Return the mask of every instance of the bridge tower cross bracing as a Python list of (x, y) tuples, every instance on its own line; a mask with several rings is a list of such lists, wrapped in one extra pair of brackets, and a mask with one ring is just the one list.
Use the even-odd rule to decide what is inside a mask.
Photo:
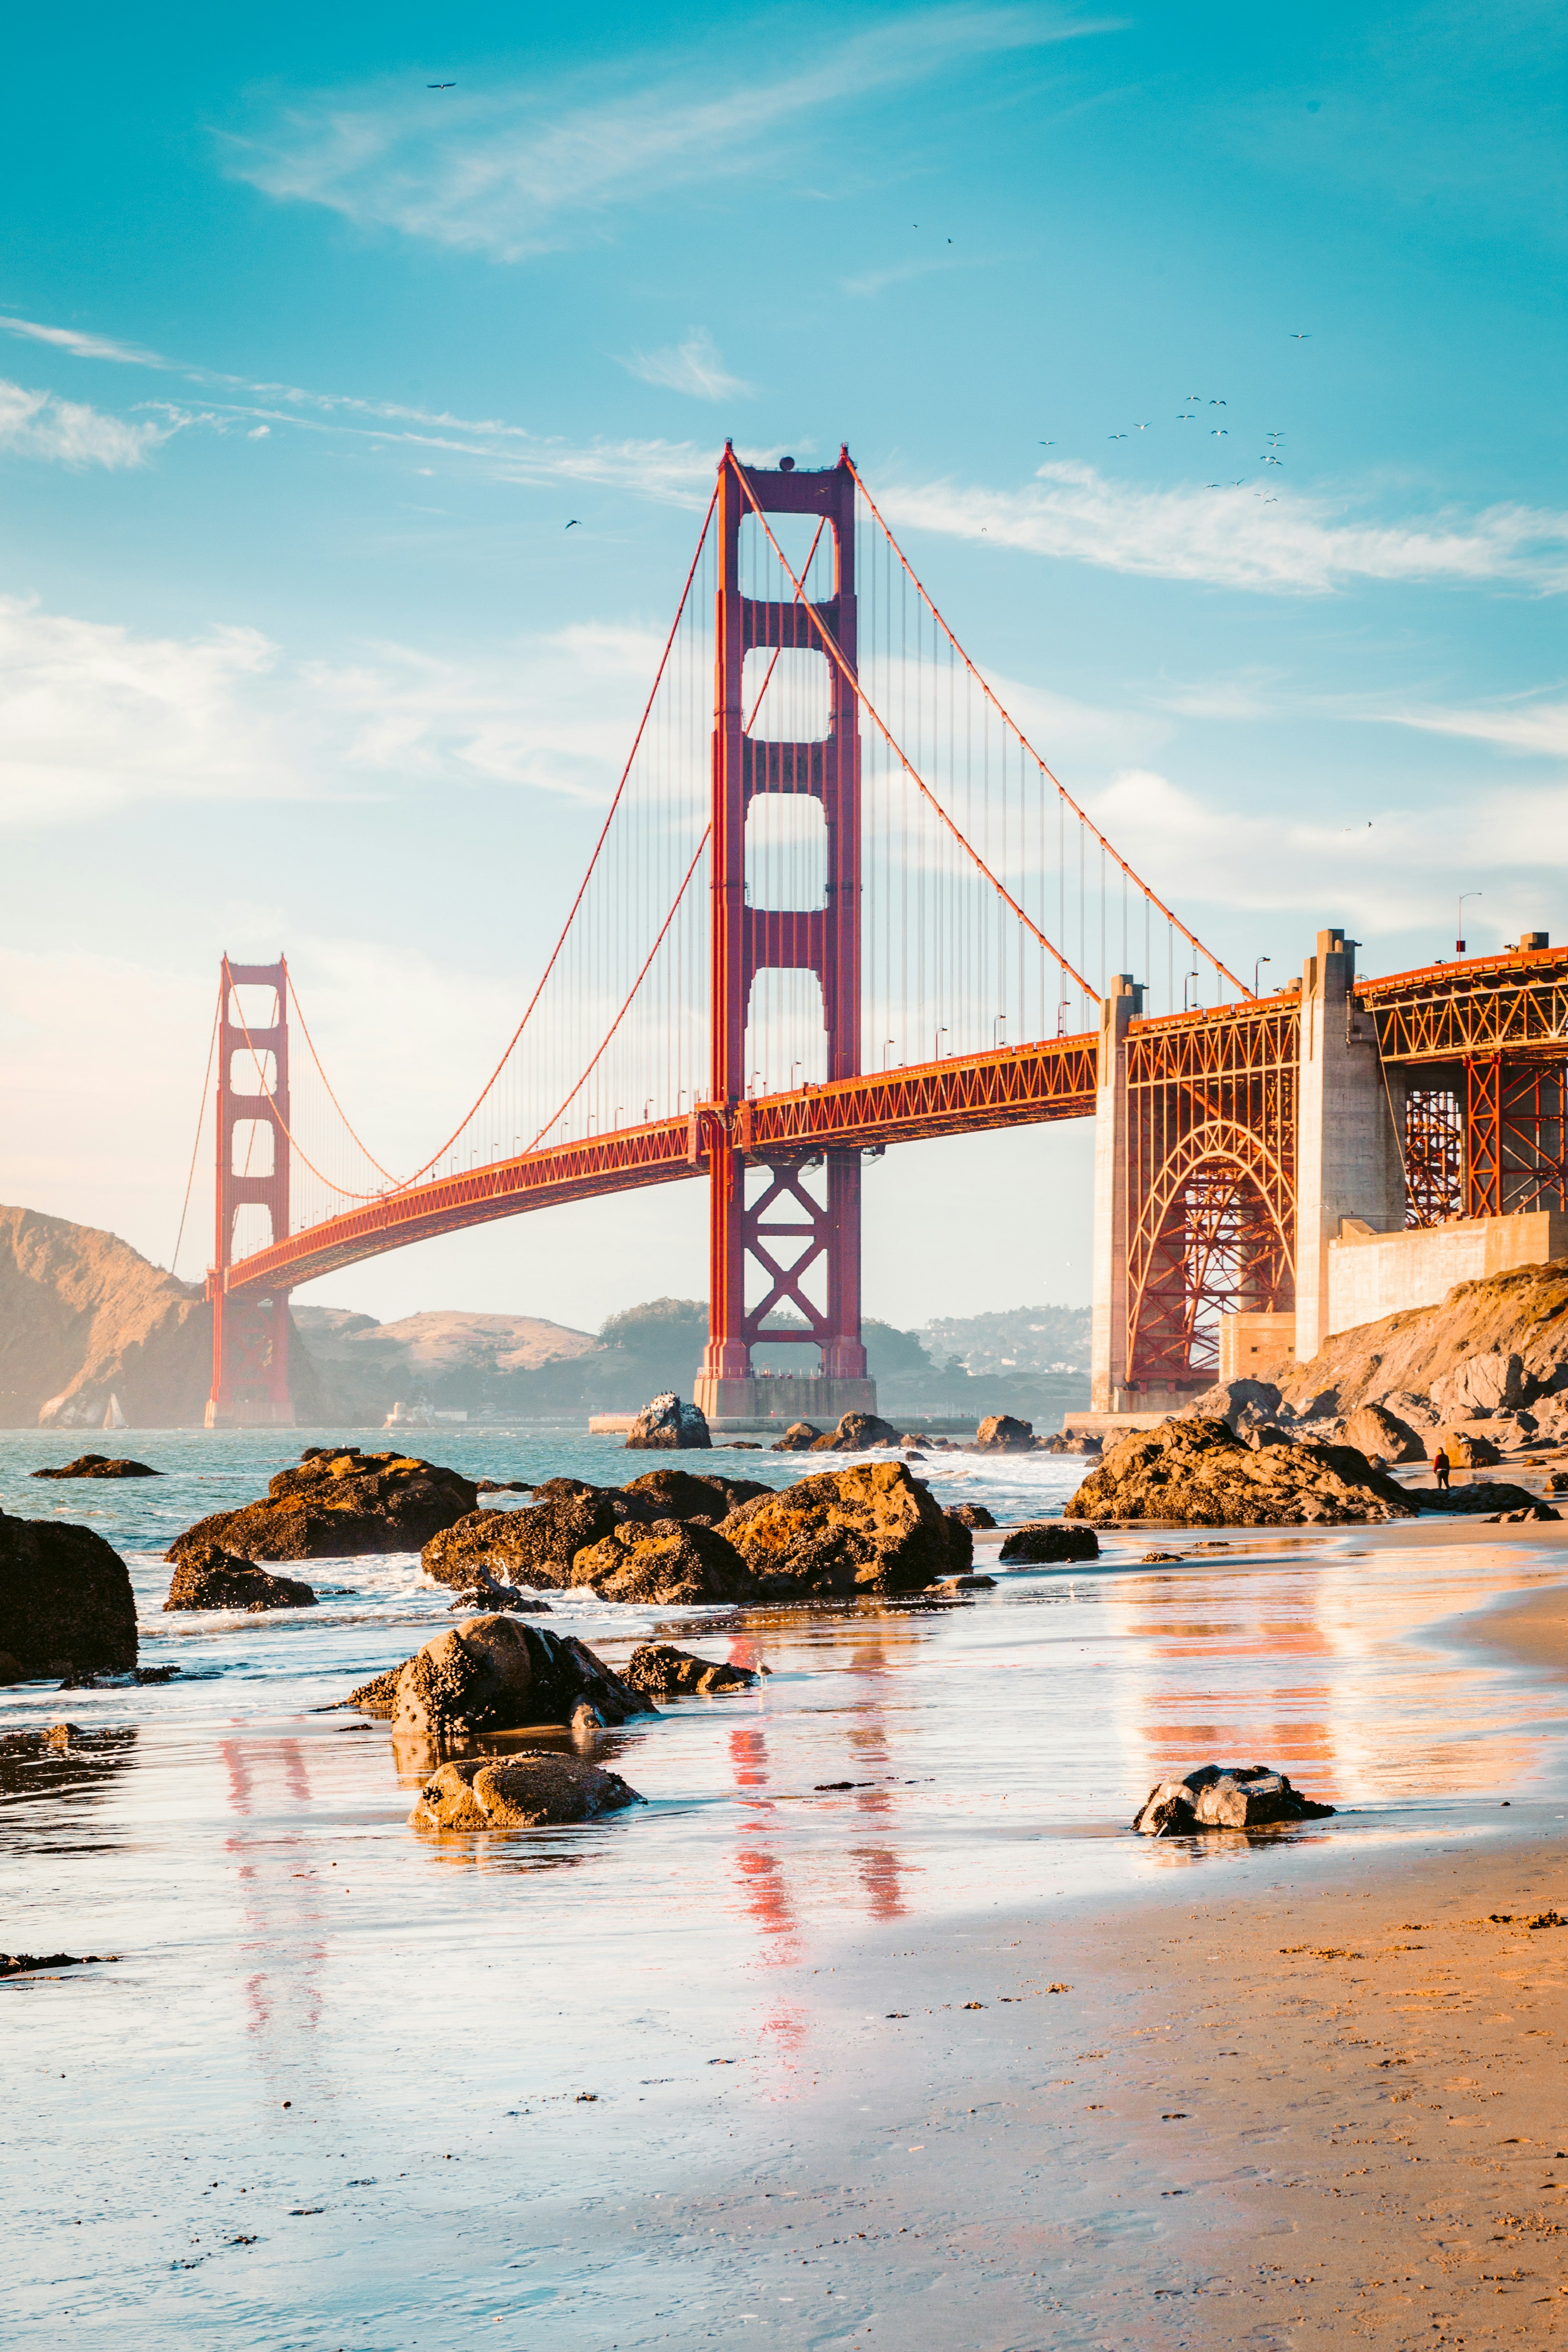
[[(875, 1410), (861, 1332), (861, 1153), (826, 1150), (822, 1200), (807, 1186), (803, 1159), (751, 1167), (760, 1189), (747, 1201), (746, 1033), (755, 976), (763, 970), (812, 971), (821, 988), (828, 1079), (853, 1078), (861, 1071), (861, 749), (856, 690), (855, 479), (845, 451), (831, 469), (747, 468), (727, 444), (718, 481), (715, 711), (712, 748), (712, 1059), (706, 1123), (710, 1151), (710, 1331), (695, 1397), (710, 1420), (747, 1419), (775, 1407), (760, 1401), (751, 1352), (756, 1344), (816, 1344), (821, 1370), (789, 1391), (795, 1409), (833, 1417), (850, 1409)], [(770, 908), (747, 904), (747, 814), (760, 793), (806, 794), (821, 803), (826, 832), (826, 902), (819, 908)], [(754, 598), (742, 592), (740, 524), (757, 512), (816, 518), (831, 535), (833, 593), (812, 606), (798, 597)], [(830, 719), (825, 737), (807, 742), (767, 740), (747, 730), (746, 654), (764, 647), (815, 653), (827, 677)], [(842, 666), (822, 653), (823, 628), (838, 646)], [(760, 1277), (760, 1296), (747, 1307), (747, 1270)], [(796, 1320), (784, 1331), (768, 1324), (781, 1307)], [(826, 1294), (820, 1307), (803, 1286), (810, 1276)]]
[[(221, 969), (217, 1036), (215, 1246), (205, 1290), (213, 1310), (214, 1379), (204, 1417), (207, 1427), (293, 1423), (295, 1415), (290, 1389), (289, 1340), (291, 1327), (287, 1289), (251, 1290), (231, 1298), (227, 1287), (239, 1211), (246, 1207), (265, 1209), (270, 1223), (269, 1241), (282, 1241), (289, 1234), (290, 1162), (287, 998), (287, 963), (235, 964), (225, 955)], [(260, 1026), (248, 1021), (236, 993), (240, 989), (273, 991), (273, 1018)], [(258, 1155), (269, 1164), (251, 1172)]]

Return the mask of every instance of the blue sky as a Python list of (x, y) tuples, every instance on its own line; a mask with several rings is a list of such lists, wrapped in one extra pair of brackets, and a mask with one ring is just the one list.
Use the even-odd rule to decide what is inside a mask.
[[(1375, 969), (1450, 950), (1458, 890), (1473, 946), (1568, 927), (1563, 369), (1563, 36), (1558, 10), (1479, 6), (1062, 13), (1025, 7), (684, 12), (467, 10), (432, 44), (427, 12), (391, 8), (32, 21), (14, 40), (0, 294), (0, 1196), (114, 1228), (166, 1263), (183, 1192), (218, 955), (290, 952), (328, 1066), (371, 1140), (422, 1157), (504, 1043), (588, 850), (674, 604), (718, 446), (829, 460), (844, 438), (964, 641), (1024, 701), (1047, 756), (1139, 867), (1237, 968), (1289, 975), (1322, 922), (1347, 922)], [(1086, 1293), (1088, 1136), (1062, 1129), (907, 1150), (869, 1178), (868, 1305), (898, 1321)], [(383, 1314), (462, 1304), (596, 1320), (635, 1297), (704, 1287), (703, 1205), (696, 1187), (515, 1223), (378, 1261), (307, 1294)]]

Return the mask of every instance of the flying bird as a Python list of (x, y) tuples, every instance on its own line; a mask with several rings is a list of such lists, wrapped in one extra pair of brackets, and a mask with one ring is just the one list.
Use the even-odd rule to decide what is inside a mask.
[(1037, 446), (1058, 446), (1054, 440), (1041, 440), (1037, 443)]
[(456, 86), (454, 81), (445, 81), (442, 82), (434, 82), (426, 85), (427, 89), (434, 90), (450, 89)]
[(1211, 398), (1208, 404), (1213, 405), (1224, 405), (1228, 404), (1228, 401), (1224, 399), (1218, 399)]
[(1228, 428), (1211, 428), (1211, 437), (1228, 437)]
[(1311, 339), (1310, 331), (1308, 332), (1293, 332), (1291, 339), (1297, 340), (1306, 340)]
[(566, 531), (574, 527), (581, 527), (580, 520), (575, 518), (570, 520), (565, 527)]

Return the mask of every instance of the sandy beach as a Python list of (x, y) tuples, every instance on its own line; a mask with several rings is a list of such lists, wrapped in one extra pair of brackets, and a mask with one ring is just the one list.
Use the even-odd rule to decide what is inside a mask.
[[(161, 1530), (214, 1495), (211, 1453), (165, 1442), (166, 1482), (57, 1507), (97, 1513), (133, 1564), (147, 1660), (178, 1664), (174, 1681), (141, 1690), (11, 1691), (0, 1828), (8, 1866), (7, 1949), (118, 1953), (115, 1963), (4, 1983), (13, 2092), (3, 2173), (16, 2250), (9, 2340), (158, 2347), (183, 2332), (228, 2352), (685, 2346), (750, 2336), (784, 2347), (1270, 2347), (1365, 2335), (1387, 2346), (1556, 2337), (1560, 2284), (1564, 1928), (1528, 1923), (1568, 1907), (1563, 1674), (1568, 1664), (1568, 1543), (1557, 1524), (1109, 1533), (1099, 1564), (1010, 1575), (961, 1604), (663, 1613), (559, 1600), (563, 1622), (617, 1663), (650, 1631), (771, 1671), (750, 1694), (680, 1703), (602, 1741), (646, 1806), (584, 1831), (429, 1838), (407, 1824), (418, 1777), (399, 1770), (385, 1728), (336, 1709), (344, 1691), (450, 1621), (413, 1559), (338, 1563), (317, 1610), (285, 1620), (167, 1616)], [(1206, 1759), (1272, 1762), (1339, 1811), (1290, 1832), (1149, 1843), (1126, 1826), (1155, 1778)], [(933, 1475), (1019, 1516), (1066, 1491), (1073, 1465), (982, 1469), (955, 1457)], [(67, 1711), (78, 1731), (63, 1752), (35, 1737)], [(222, 1475), (255, 1486), (261, 1454)]]

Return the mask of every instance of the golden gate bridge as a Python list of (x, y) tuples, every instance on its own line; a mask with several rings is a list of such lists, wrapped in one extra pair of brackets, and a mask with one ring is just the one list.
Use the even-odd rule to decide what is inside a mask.
[(1096, 1118), (1094, 1402), (1107, 1411), (1164, 1410), (1213, 1381), (1221, 1315), (1270, 1317), (1305, 1356), (1326, 1336), (1327, 1246), (1348, 1218), (1381, 1230), (1567, 1204), (1562, 1068), (1568, 1051), (1568, 955), (1531, 933), (1507, 953), (1366, 981), (1343, 932), (1322, 931), (1301, 982), (1262, 997), (1245, 985), (1138, 874), (1068, 793), (964, 649), (891, 532), (846, 450), (829, 469), (747, 467), (727, 444), (644, 709), (581, 882), (515, 1032), (466, 1112), (419, 1168), (389, 1170), (350, 1122), (316, 1051), (286, 963), (222, 962), (217, 1018), (212, 1424), (292, 1420), (287, 1302), (292, 1288), (373, 1255), (461, 1228), (582, 1198), (704, 1176), (710, 1189), (709, 1335), (695, 1393), (711, 1419), (766, 1416), (774, 1389), (752, 1351), (798, 1345), (816, 1358), (790, 1404), (829, 1416), (874, 1402), (860, 1332), (862, 1158), (895, 1143), (1051, 1119)]

